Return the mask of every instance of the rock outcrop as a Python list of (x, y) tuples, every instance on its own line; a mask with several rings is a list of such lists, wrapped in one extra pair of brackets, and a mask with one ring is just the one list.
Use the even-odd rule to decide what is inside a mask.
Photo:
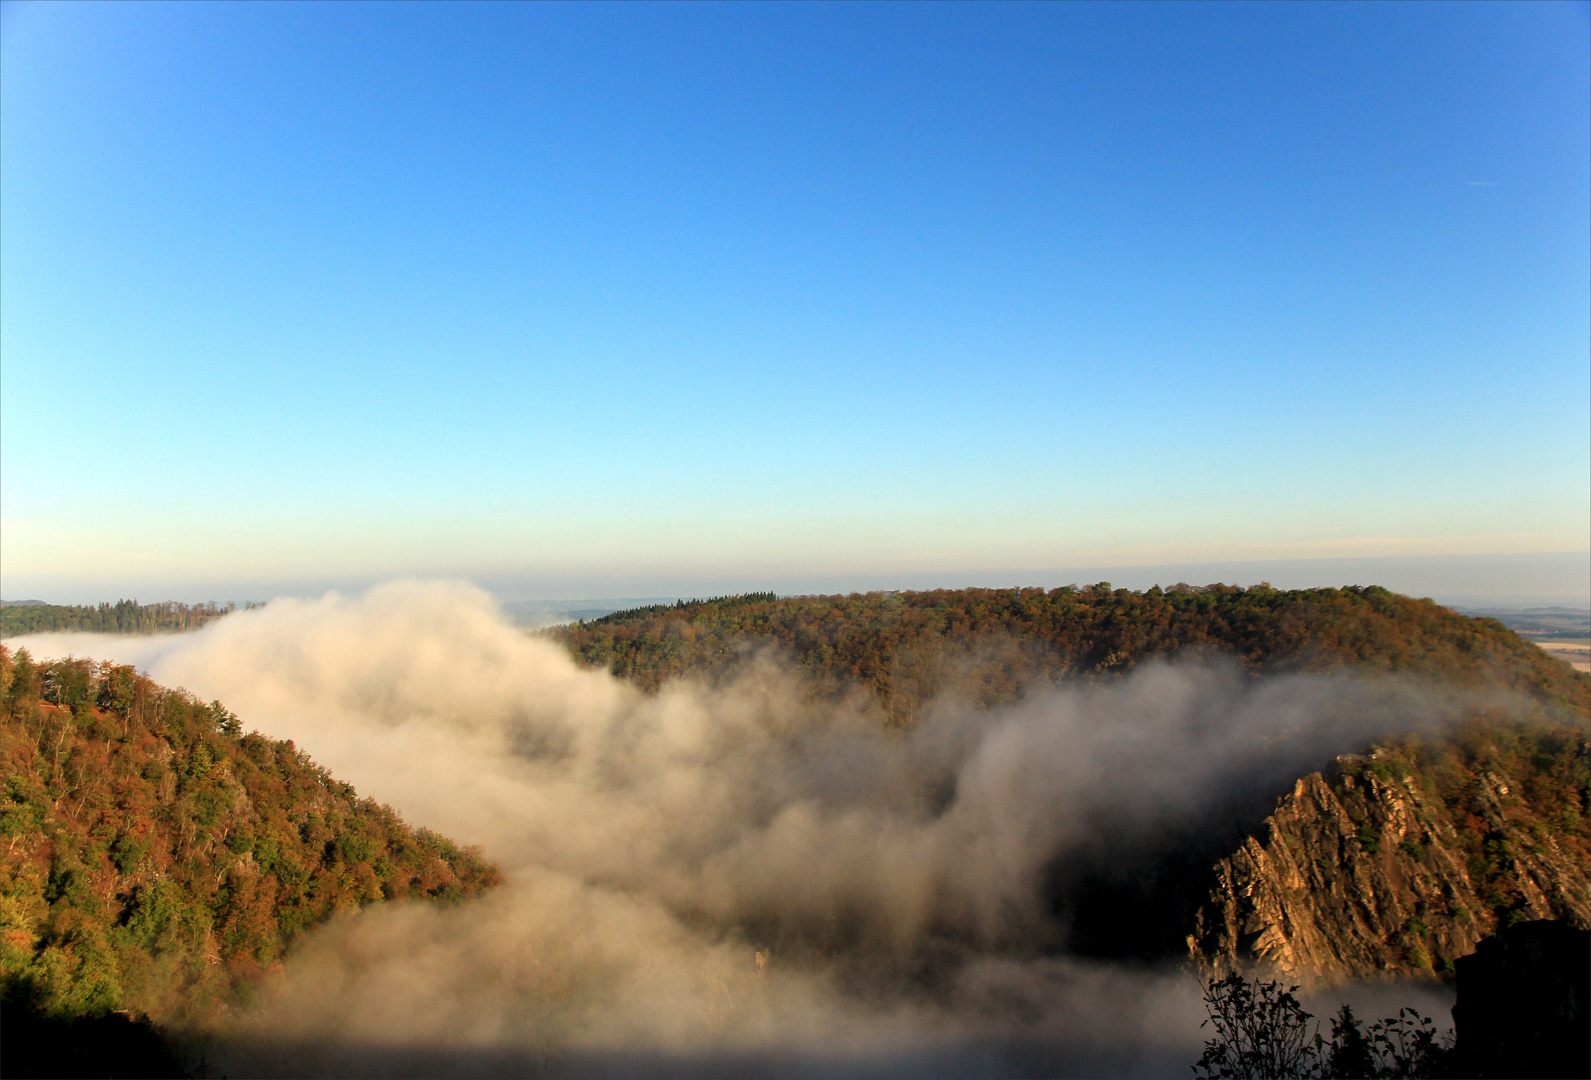
[(1186, 941), (1195, 961), (1217, 967), (1258, 961), (1309, 983), (1328, 983), (1376, 977), (1427, 977), (1450, 974), (1453, 961), (1508, 924), (1525, 920), (1557, 919), (1591, 929), (1591, 875), (1580, 838), (1558, 836), (1510, 779), (1493, 769), (1482, 772), (1462, 802), (1463, 821), (1455, 822), (1455, 809), (1406, 771), (1375, 767), (1384, 750), (1366, 759), (1339, 759), (1337, 768), (1300, 779), (1260, 829), (1216, 867), (1216, 882)]

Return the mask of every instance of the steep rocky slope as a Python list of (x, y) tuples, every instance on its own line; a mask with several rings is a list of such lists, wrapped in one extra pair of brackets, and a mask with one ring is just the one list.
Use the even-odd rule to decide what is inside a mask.
[(1215, 867), (1215, 883), (1186, 940), (1191, 954), (1206, 964), (1256, 960), (1314, 982), (1378, 976), (1446, 976), (1456, 958), (1473, 952), (1478, 941), (1520, 921), (1558, 918), (1591, 929), (1591, 844), (1584, 813), (1590, 744), (1574, 723), (1559, 728), (1537, 730), (1522, 758), (1472, 761), (1457, 784), (1444, 793), (1431, 763), (1410, 747), (1383, 747), (1367, 758), (1342, 758), (1333, 770), (1301, 778), (1259, 830)]

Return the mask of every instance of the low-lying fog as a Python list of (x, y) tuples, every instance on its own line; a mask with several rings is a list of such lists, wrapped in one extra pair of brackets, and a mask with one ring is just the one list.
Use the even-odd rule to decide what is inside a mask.
[[(481, 844), (510, 879), (497, 893), (460, 907), (382, 906), (308, 936), (210, 1061), (227, 1074), (745, 1073), (1187, 1075), (1203, 1038), (1199, 984), (1175, 967), (1118, 966), (1068, 955), (1067, 927), (1045, 896), (1046, 875), (1072, 855), (1098, 859), (1244, 790), (1282, 783), (1385, 730), (1443, 722), (1457, 701), (1413, 682), (1299, 675), (1252, 680), (1217, 664), (1152, 664), (1121, 680), (1033, 692), (1020, 704), (984, 713), (945, 693), (907, 734), (884, 732), (864, 702), (812, 704), (773, 655), (753, 659), (729, 686), (670, 685), (653, 698), (604, 673), (580, 669), (558, 645), (513, 627), (486, 594), (464, 584), (408, 582), (233, 614), (193, 634), (148, 638), (42, 634), (11, 641), (42, 657), (68, 654), (135, 663), (160, 683), (224, 701), (251, 729), (296, 741), (341, 780), (462, 843)], [(1374, 1016), (1414, 1003), (1446, 1026), (1445, 1003), (1403, 989), (1368, 1006)]]

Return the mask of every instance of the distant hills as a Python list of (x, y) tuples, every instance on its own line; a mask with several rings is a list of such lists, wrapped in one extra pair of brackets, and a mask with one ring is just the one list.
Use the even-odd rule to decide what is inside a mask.
[[(0, 637), (14, 637), (32, 633), (70, 631), (128, 634), (179, 632), (196, 629), (239, 608), (235, 603), (219, 604), (213, 601), (191, 605), (174, 601), (140, 605), (136, 600), (122, 599), (113, 604), (105, 602), (95, 605), (50, 605), (35, 601), (9, 602), (0, 603)], [(259, 606), (249, 602), (244, 608)]]
[(517, 625), (529, 628), (539, 628), (560, 623), (593, 620), (617, 611), (638, 609), (657, 604), (674, 603), (677, 597), (629, 597), (625, 598), (590, 598), (571, 600), (530, 600), (505, 602), (500, 606), (510, 620)]
[[(204, 620), (237, 608), (236, 604), (201, 603), (190, 605), (173, 601), (142, 605), (133, 599), (92, 605), (54, 605), (39, 599), (0, 600), (0, 609), (20, 609), (0, 615), (0, 632), (7, 636), (36, 632), (89, 629), (99, 632), (130, 633), (148, 632), (147, 626), (161, 630), (197, 628)], [(512, 622), (532, 629), (565, 623), (597, 621), (616, 614), (629, 618), (638, 613), (659, 611), (666, 607), (719, 602), (710, 600), (686, 600), (674, 597), (623, 597), (574, 600), (532, 600), (503, 602), (502, 609)], [(1558, 606), (1521, 608), (1456, 608), (1460, 614), (1496, 620), (1517, 633), (1533, 636), (1591, 637), (1591, 609)], [(773, 600), (775, 594), (746, 594)], [(179, 613), (186, 613), (187, 622), (179, 624)], [(252, 602), (242, 605), (245, 609), (259, 606)], [(129, 609), (138, 613), (129, 618)]]
[[(191, 605), (174, 601), (140, 605), (135, 599), (91, 605), (54, 605), (40, 599), (18, 600), (0, 600), (0, 636), (11, 637), (29, 633), (75, 631), (129, 634), (197, 629), (213, 618), (239, 608), (237, 604), (210, 602)], [(674, 597), (631, 597), (575, 600), (536, 600), (505, 602), (501, 608), (512, 623), (528, 628), (538, 628), (560, 623), (596, 619), (616, 611), (676, 602)], [(251, 602), (241, 605), (244, 610), (261, 605)]]
[(1565, 607), (1538, 607), (1521, 609), (1461, 609), (1462, 613), (1475, 617), (1494, 619), (1522, 635), (1572, 638), (1591, 637), (1591, 610)]

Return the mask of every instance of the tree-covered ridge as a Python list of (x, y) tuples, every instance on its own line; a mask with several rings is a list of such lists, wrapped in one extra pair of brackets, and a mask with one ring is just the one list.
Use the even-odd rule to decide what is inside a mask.
[(97, 605), (49, 605), (9, 604), (0, 608), (0, 636), (10, 637), (43, 632), (76, 631), (121, 634), (144, 634), (193, 630), (237, 609), (234, 603), (219, 605), (214, 601), (191, 605), (174, 601), (140, 605), (136, 600), (122, 599), (113, 604), (103, 602)]
[(1102, 583), (1090, 587), (944, 590), (776, 598), (763, 594), (618, 612), (599, 620), (551, 629), (578, 658), (654, 690), (669, 678), (687, 674), (717, 677), (740, 661), (748, 644), (775, 642), (821, 684), (860, 683), (873, 691), (894, 720), (902, 722), (952, 679), (987, 705), (1009, 700), (1036, 681), (1125, 671), (1144, 661), (1193, 649), (1229, 654), (1249, 670), (1329, 670), (1344, 667), (1426, 674), (1462, 685), (1503, 685), (1584, 713), (1591, 705), (1591, 681), (1491, 619), (1468, 618), (1427, 600), (1412, 599), (1375, 586), (1294, 590), (1216, 585), (1125, 590)]
[(706, 599), (678, 600), (672, 604), (662, 603), (615, 611), (588, 621), (592, 625), (604, 625), (631, 622), (638, 619), (670, 612), (688, 610), (695, 612), (709, 611), (716, 614), (732, 607), (751, 604), (768, 603), (777, 600), (777, 594), (771, 591), (746, 593), (720, 596)]
[[(1538, 854), (1547, 847), (1559, 848), (1591, 874), (1591, 716), (1581, 715), (1552, 720), (1541, 716), (1508, 722), (1478, 720), (1461, 725), (1444, 738), (1410, 736), (1379, 748), (1373, 756), (1341, 759), (1333, 773), (1333, 787), (1340, 791), (1372, 776), (1385, 785), (1417, 780), (1453, 818), (1469, 875), (1491, 911), (1523, 911), (1517, 887), (1497, 879), (1498, 867), (1516, 863), (1522, 851)], [(1582, 899), (1591, 908), (1591, 894)]]
[(124, 1010), (164, 1021), (199, 1020), (246, 994), (249, 981), (276, 963), (294, 937), (340, 911), (401, 897), (462, 898), (498, 881), (498, 871), (473, 850), (462, 850), (442, 836), (408, 827), (392, 809), (359, 797), (292, 744), (240, 731), (237, 718), (221, 705), (158, 686), (128, 667), (71, 658), (43, 665), (0, 646), (2, 796), (0, 800), (0, 976), (6, 1000), (41, 1016), (66, 1018)]

